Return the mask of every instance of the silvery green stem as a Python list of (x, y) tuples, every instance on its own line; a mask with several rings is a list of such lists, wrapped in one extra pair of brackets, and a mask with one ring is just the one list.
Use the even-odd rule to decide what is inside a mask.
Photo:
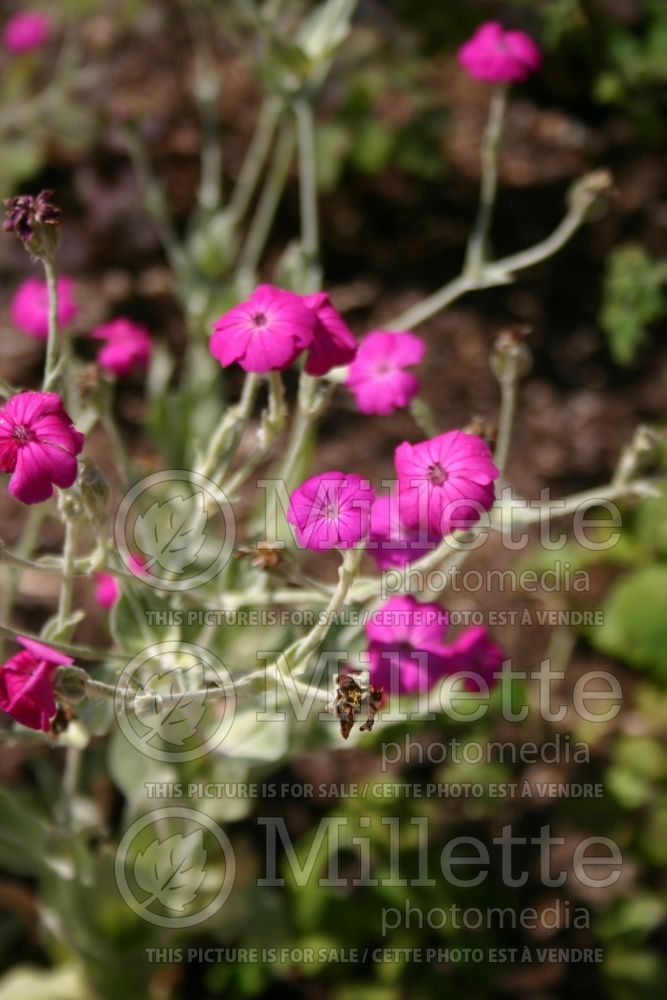
[(229, 202), (229, 212), (237, 224), (245, 216), (253, 197), (273, 140), (282, 108), (282, 100), (276, 96), (270, 96), (265, 102), (259, 114), (253, 135)]
[(333, 389), (331, 385), (325, 387), (320, 380), (313, 378), (303, 370), (300, 377), (296, 412), (293, 418), (292, 426), (286, 452), (280, 472), (280, 477), (285, 483), (288, 489), (293, 485), (293, 478), (304, 448), (307, 437), (317, 418), (324, 408)]
[(500, 380), (501, 396), (501, 402), (499, 415), (498, 432), (494, 457), (494, 461), (501, 473), (504, 474), (511, 442), (517, 395), (517, 377), (512, 378), (508, 377)]
[(476, 288), (485, 287), (480, 284), (474, 284), (467, 275), (459, 275), (436, 292), (420, 301), (389, 321), (382, 324), (383, 329), (392, 330), (411, 330), (441, 311), (468, 292)]
[(479, 280), (481, 270), (485, 260), (488, 236), (498, 184), (498, 161), (502, 140), (503, 126), (509, 90), (507, 84), (499, 84), (494, 88), (491, 100), (488, 120), (482, 141), (481, 154), (481, 181), (479, 205), (476, 220), (469, 240), (464, 268), (464, 273), (470, 275), (475, 282)]
[(259, 377), (253, 373), (246, 373), (242, 392), (239, 402), (234, 406), (228, 408), (213, 436), (206, 454), (196, 471), (208, 479), (216, 475), (223, 477), (231, 464), (240, 443), (244, 428), (252, 412), (259, 385)]
[[(10, 622), (18, 578), (18, 566), (21, 560), (27, 560), (36, 546), (41, 526), (45, 516), (45, 505), (32, 506), (28, 511), (19, 542), (17, 555), (18, 565), (10, 566), (6, 573), (0, 593), (0, 628)], [(4, 637), (0, 636), (0, 658), (4, 649)], [(3, 545), (0, 549), (0, 560), (5, 556), (6, 552)]]
[[(546, 517), (550, 520), (567, 516), (582, 508), (593, 506), (602, 501), (607, 501), (660, 495), (660, 490), (667, 482), (666, 477), (657, 477), (653, 479), (640, 479), (627, 483), (614, 482), (549, 503), (535, 503), (513, 510), (517, 522), (520, 526), (538, 522)], [(501, 517), (502, 505), (495, 516), (492, 510), (492, 523)]]
[(18, 390), (13, 387), (5, 380), (0, 378), (0, 397), (6, 399), (10, 397), (15, 394)]
[(284, 427), (287, 413), (284, 395), (284, 389), (280, 372), (270, 372), (268, 375), (269, 391), (268, 409), (262, 414), (258, 441), (251, 455), (243, 465), (228, 481), (223, 484), (228, 496), (233, 497), (236, 492), (261, 463), (268, 454)]
[(300, 97), (293, 103), (297, 122), (301, 237), (307, 272), (305, 292), (313, 292), (318, 290), (321, 278), (317, 182), (317, 166), (315, 140), (315, 123), (312, 105), (308, 97)]
[[(497, 260), (485, 263), (476, 279), (466, 274), (459, 275), (440, 289), (384, 324), (384, 328), (389, 330), (412, 329), (438, 313), (468, 292), (511, 283), (517, 272), (533, 266), (553, 256), (569, 241), (585, 221), (594, 198), (605, 190), (601, 183), (597, 191), (591, 182), (591, 190), (581, 192), (582, 196), (571, 201), (566, 214), (550, 235), (530, 248)], [(583, 178), (580, 183), (588, 181), (595, 182), (595, 173)], [(596, 172), (601, 175), (605, 172)]]
[(65, 511), (64, 506), (66, 499), (65, 494), (61, 494), (59, 500), (59, 507), (64, 527), (65, 534), (62, 563), (62, 575), (57, 614), (57, 629), (59, 635), (65, 631), (67, 620), (71, 613), (71, 609), (74, 581), (74, 570), (76, 535), (76, 518)]
[[(293, 678), (277, 664), (272, 664), (268, 667), (239, 677), (227, 684), (199, 689), (187, 693), (194, 698), (208, 702), (225, 699), (247, 689), (249, 694), (261, 692), (262, 687), (270, 677), (280, 677), (287, 686), (296, 694), (311, 695), (310, 686)], [(135, 710), (147, 715), (156, 714), (179, 704), (182, 700), (182, 692), (177, 692), (172, 694), (150, 693), (139, 695), (127, 689), (118, 689), (113, 685), (88, 678), (85, 682), (85, 694), (96, 700), (119, 700), (124, 703), (130, 700)], [(325, 692), (316, 696), (316, 700), (324, 703), (329, 699)]]
[(58, 376), (58, 358), (59, 354), (58, 331), (58, 294), (56, 274), (53, 259), (44, 257), (42, 261), (45, 273), (48, 297), (48, 328), (46, 356), (43, 384), (44, 391), (52, 391)]
[(329, 601), (322, 617), (306, 636), (296, 644), (292, 656), (289, 652), (285, 653), (294, 671), (312, 653), (318, 649), (326, 637), (331, 626), (333, 617), (342, 607), (347, 597), (358, 570), (363, 552), (363, 546), (349, 549), (344, 552), (341, 565), (339, 569), (339, 578), (337, 586)]
[(289, 123), (285, 123), (279, 134), (270, 167), (244, 244), (240, 255), (238, 272), (240, 285), (245, 292), (250, 290), (255, 281), (260, 259), (266, 244), (288, 176), (293, 157), (295, 144), (294, 133)]
[(183, 250), (169, 214), (165, 194), (161, 185), (153, 170), (143, 139), (137, 131), (128, 129), (126, 133), (127, 145), (147, 213), (152, 219), (170, 265), (178, 278), (182, 277), (187, 265)]

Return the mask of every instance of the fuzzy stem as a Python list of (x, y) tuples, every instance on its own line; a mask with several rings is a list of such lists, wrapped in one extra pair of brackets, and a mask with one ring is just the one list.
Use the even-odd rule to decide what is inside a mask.
[(566, 214), (550, 235), (530, 248), (512, 255), (484, 264), (476, 279), (467, 274), (461, 274), (440, 289), (384, 324), (385, 330), (412, 329), (438, 313), (468, 292), (511, 283), (516, 273), (533, 266), (553, 256), (567, 243), (586, 220), (595, 192), (591, 191), (590, 196), (573, 199)]
[(48, 297), (48, 334), (43, 387), (44, 391), (52, 391), (58, 375), (58, 359), (59, 353), (58, 330), (58, 292), (56, 275), (53, 260), (49, 257), (43, 257), (42, 261), (45, 273)]
[(280, 131), (262, 193), (259, 199), (239, 260), (239, 284), (243, 289), (249, 288), (254, 284), (260, 259), (267, 241), (288, 176), (293, 157), (295, 142), (293, 130), (287, 122)]
[(286, 654), (293, 670), (321, 645), (329, 631), (334, 616), (344, 604), (359, 568), (363, 552), (363, 546), (357, 548), (349, 549), (344, 552), (342, 561), (339, 571), (339, 578), (337, 586), (329, 601), (323, 614), (318, 622), (305, 637), (296, 644), (293, 655)]
[(481, 162), (482, 168), (479, 204), (476, 220), (469, 240), (464, 268), (464, 273), (470, 275), (473, 280), (478, 282), (486, 255), (488, 236), (498, 184), (498, 161), (502, 140), (503, 126), (509, 90), (507, 85), (501, 84), (494, 89), (491, 100), (488, 120), (481, 145)]
[(225, 492), (232, 498), (236, 492), (247, 480), (268, 454), (284, 427), (287, 413), (284, 395), (284, 389), (280, 372), (270, 372), (268, 376), (269, 388), (268, 408), (262, 415), (258, 441), (252, 454), (244, 464), (229, 481), (224, 483)]
[(229, 203), (229, 212), (236, 223), (241, 221), (249, 208), (272, 143), (282, 108), (282, 102), (276, 95), (267, 99), (259, 114), (253, 135)]
[(300, 97), (293, 103), (297, 123), (301, 238), (306, 267), (306, 285), (303, 292), (315, 292), (319, 287), (321, 277), (317, 182), (317, 165), (315, 141), (315, 121), (311, 102), (306, 97)]
[(57, 616), (57, 631), (59, 635), (66, 631), (66, 624), (71, 612), (74, 581), (74, 570), (76, 535), (76, 522), (74, 518), (63, 510), (63, 500), (64, 494), (61, 494), (60, 503), (61, 516), (63, 520), (65, 533), (62, 564), (62, 575)]
[(238, 449), (245, 426), (251, 415), (259, 385), (259, 379), (256, 374), (248, 373), (245, 378), (241, 396), (238, 403), (228, 409), (213, 436), (206, 454), (196, 472), (209, 479), (217, 474), (219, 478), (223, 477), (231, 464)]
[(504, 378), (500, 380), (501, 400), (496, 446), (493, 460), (503, 475), (505, 470), (512, 436), (517, 396), (517, 377), (509, 378)]

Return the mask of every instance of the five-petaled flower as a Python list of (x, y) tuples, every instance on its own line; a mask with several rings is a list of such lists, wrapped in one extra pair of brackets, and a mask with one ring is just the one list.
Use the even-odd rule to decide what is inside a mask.
[(406, 407), (418, 392), (420, 385), (418, 378), (411, 372), (405, 371), (407, 367), (419, 364), (423, 358), (425, 347), (424, 342), (416, 335), (406, 332), (393, 332), (375, 331), (368, 334), (361, 343), (355, 358), (349, 368), (346, 384), (355, 396), (357, 407), (362, 413), (386, 415), (398, 408)]
[(456, 528), (469, 528), (478, 521), (483, 512), (490, 510), (494, 501), (494, 480), (501, 474), (493, 462), (490, 447), (479, 437), (457, 429), (415, 445), (404, 442), (395, 451), (395, 463), (398, 481), (400, 519), (409, 527), (427, 531), (442, 538)]
[(501, 24), (494, 22), (486, 22), (480, 26), (470, 39), (458, 51), (458, 62), (469, 74), (477, 79), (493, 82), (510, 82), (524, 80), (541, 66), (542, 58), (540, 50), (531, 37), (519, 30), (504, 30)]
[(385, 698), (404, 692), (412, 693), (429, 691), (438, 678), (450, 670), (444, 640), (449, 615), (436, 603), (419, 603), (412, 595), (393, 596), (372, 614), (365, 628), (369, 643), (370, 677), (373, 686), (384, 688)]
[(84, 437), (74, 426), (62, 403), (60, 396), (53, 392), (25, 391), (10, 397), (0, 409), (0, 471), (12, 473), (8, 487), (10, 494), (26, 504), (35, 504), (53, 496), (54, 484), (64, 489), (72, 486), (77, 474), (77, 456), (82, 450)]
[(215, 322), (210, 344), (211, 352), (224, 368), (236, 362), (247, 372), (264, 373), (287, 368), (303, 350), (312, 344), (317, 320), (316, 311), (305, 304), (300, 295), (266, 284), (257, 287), (248, 300), (242, 302), (225, 313)]
[(313, 341), (308, 350), (304, 371), (313, 376), (323, 376), (336, 367), (346, 365), (352, 362), (357, 352), (358, 346), (356, 339), (330, 301), (328, 293), (322, 292), (303, 296), (303, 303), (315, 313), (316, 319)]
[(56, 715), (57, 708), (53, 691), (53, 675), (59, 667), (73, 664), (73, 659), (36, 640), (18, 636), (17, 641), (25, 648), (0, 666), (0, 709), (10, 715), (21, 724), (33, 729), (49, 732), (51, 719)]
[(10, 52), (17, 55), (29, 52), (42, 46), (48, 39), (51, 33), (51, 24), (50, 19), (46, 13), (38, 11), (25, 11), (16, 13), (6, 22), (2, 36), (4, 47)]
[(126, 317), (119, 317), (93, 328), (90, 338), (106, 341), (97, 354), (97, 364), (105, 371), (116, 376), (125, 376), (135, 369), (144, 371), (149, 363), (152, 350), (152, 339), (146, 328)]
[(357, 475), (333, 471), (309, 478), (291, 493), (287, 516), (289, 523), (295, 526), (297, 541), (301, 546), (318, 551), (336, 547), (343, 549), (352, 548), (368, 535), (371, 507), (375, 498), (375, 494), (369, 483)]
[[(34, 277), (25, 280), (15, 293), (11, 305), (11, 318), (16, 327), (29, 336), (38, 339), (46, 339), (48, 335), (49, 298), (46, 282)], [(57, 279), (58, 304), (57, 319), (60, 326), (65, 326), (73, 320), (79, 311), (73, 293), (73, 283), (70, 278), (62, 276)]]

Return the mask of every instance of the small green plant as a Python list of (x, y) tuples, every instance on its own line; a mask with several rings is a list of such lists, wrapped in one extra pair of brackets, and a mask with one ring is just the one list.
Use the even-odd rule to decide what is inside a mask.
[(667, 279), (667, 263), (653, 257), (639, 245), (627, 244), (614, 251), (609, 259), (604, 283), (602, 304), (599, 321), (607, 339), (612, 356), (619, 365), (631, 364), (648, 333), (648, 327), (663, 315), (667, 307), (664, 286)]

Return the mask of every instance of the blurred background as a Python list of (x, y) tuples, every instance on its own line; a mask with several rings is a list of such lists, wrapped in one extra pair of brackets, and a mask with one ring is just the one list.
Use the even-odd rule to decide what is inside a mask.
[[(113, 877), (113, 851), (130, 815), (144, 804), (144, 782), (165, 780), (163, 768), (128, 760), (101, 720), (86, 753), (80, 799), (90, 812), (85, 879), (71, 879), (69, 849), (49, 816), (61, 753), (43, 744), (12, 742), (3, 750), (0, 840), (0, 1000), (207, 996), (391, 1000), (432, 997), (607, 997), (619, 1000), (664, 997), (667, 900), (667, 497), (656, 497), (624, 509), (623, 541), (609, 552), (590, 553), (572, 543), (558, 558), (590, 576), (586, 592), (450, 594), (447, 607), (462, 610), (603, 609), (604, 625), (579, 629), (501, 625), (493, 633), (520, 670), (532, 670), (547, 654), (568, 667), (561, 700), (586, 670), (611, 670), (622, 685), (622, 709), (610, 723), (590, 725), (571, 711), (553, 725), (533, 711), (521, 725), (505, 722), (497, 704), (477, 723), (409, 723), (355, 741), (272, 742), (241, 757), (213, 759), (196, 771), (196, 780), (340, 785), (355, 781), (474, 783), (485, 791), (473, 799), (395, 800), (283, 796), (216, 803), (237, 856), (237, 887), (223, 909), (206, 925), (173, 932), (141, 920), (121, 901)], [(431, 0), (363, 0), (318, 100), (317, 135), (324, 274), (334, 302), (357, 333), (375, 328), (459, 272), (478, 197), (480, 140), (490, 91), (458, 68), (455, 52), (481, 21), (493, 18), (531, 33), (544, 50), (544, 69), (511, 93), (491, 243), (499, 256), (542, 240), (562, 218), (569, 186), (580, 174), (604, 166), (614, 175), (611, 203), (553, 259), (523, 274), (515, 284), (470, 295), (420, 328), (429, 348), (422, 372), (423, 396), (442, 429), (497, 419), (498, 387), (487, 362), (493, 337), (509, 324), (524, 327), (534, 364), (522, 387), (507, 478), (521, 495), (534, 498), (547, 485), (557, 497), (608, 482), (638, 423), (662, 430), (666, 414), (667, 218), (667, 4), (662, 0)], [(86, 333), (109, 314), (131, 315), (151, 328), (165, 362), (165, 381), (146, 387), (139, 378), (118, 385), (113, 406), (125, 446), (139, 469), (160, 468), (155, 455), (175, 464), (191, 417), (164, 410), (164, 385), (178, 389), (179, 358), (193, 318), (164, 249), (164, 218), (189, 239), (208, 313), (229, 300), (227, 275), (236, 251), (221, 230), (205, 233), (197, 207), (205, 102), (222, 124), (223, 188), (238, 176), (270, 74), (264, 73), (240, 3), (163, 0), (43, 0), (54, 29), (45, 44), (28, 54), (0, 54), (0, 191), (3, 196), (53, 187), (66, 218), (58, 268), (73, 278), (80, 309), (71, 329), (81, 358), (93, 359)], [(570, 877), (561, 888), (544, 887), (534, 849), (516, 850), (517, 868), (531, 873), (522, 888), (507, 888), (492, 857), (489, 877), (476, 888), (457, 888), (436, 875), (434, 887), (341, 889), (309, 884), (258, 889), (264, 847), (257, 817), (281, 815), (302, 858), (322, 818), (347, 815), (352, 826), (368, 815), (376, 869), (388, 866), (391, 846), (383, 816), (398, 816), (412, 834), (401, 840), (401, 863), (407, 878), (419, 871), (419, 841), (409, 819), (428, 814), (433, 865), (447, 841), (466, 834), (488, 843), (509, 823), (518, 837), (535, 838), (546, 824), (570, 846), (590, 836), (608, 836), (623, 849), (623, 875), (610, 889), (592, 891)], [(311, 948), (531, 948), (532, 961), (341, 962), (321, 960), (148, 962), (146, 948), (284, 946)], [(342, 393), (323, 424), (317, 459), (322, 468), (350, 467), (377, 480), (391, 477), (395, 444), (415, 433), (408, 414), (362, 419)], [(0, 375), (17, 386), (39, 383), (42, 347), (12, 326), (10, 298), (32, 267), (17, 240), (0, 239)], [(438, 927), (436, 917), (382, 934), (380, 912), (408, 901), (424, 914), (453, 906), (561, 907), (551, 930)], [(560, 740), (556, 762), (492, 759), (456, 765), (427, 750), (450, 741), (544, 745)], [(298, 189), (290, 165), (263, 258), (262, 273), (273, 276), (298, 228)], [(16, 609), (19, 623), (36, 628), (52, 609), (56, 584), (42, 574), (23, 574)], [(488, 790), (496, 782), (600, 783), (600, 798), (500, 797)], [(535, 947), (604, 948), (604, 962), (537, 961)], [(0, 507), (3, 540), (13, 546), (24, 528), (23, 513), (3, 492)], [(107, 626), (92, 600), (79, 635), (99, 642)], [(470, 568), (503, 567), (506, 552), (488, 545), (470, 560)], [(536, 545), (520, 555), (524, 568), (548, 569), (555, 556)], [(113, 482), (114, 466), (93, 431), (90, 451)], [(383, 769), (383, 749), (389, 741), (402, 747), (396, 762)], [(576, 906), (590, 911), (589, 927), (572, 925)], [(2, 3), (2, 21), (28, 4)], [(588, 745), (585, 761), (562, 748)]]

